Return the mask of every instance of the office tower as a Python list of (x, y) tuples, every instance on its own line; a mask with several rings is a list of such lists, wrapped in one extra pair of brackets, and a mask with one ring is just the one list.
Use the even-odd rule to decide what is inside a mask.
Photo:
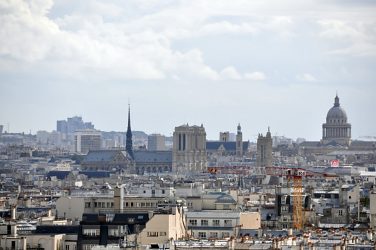
[(148, 136), (148, 150), (151, 151), (161, 151), (166, 150), (165, 141), (165, 136), (158, 134), (152, 134)]
[(100, 150), (101, 148), (101, 133), (100, 131), (88, 129), (89, 130), (79, 130), (74, 133), (75, 147), (75, 152), (83, 154), (87, 154), (90, 150)]

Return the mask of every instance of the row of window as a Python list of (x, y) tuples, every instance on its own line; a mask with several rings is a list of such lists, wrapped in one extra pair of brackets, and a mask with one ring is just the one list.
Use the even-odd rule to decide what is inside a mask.
[[(108, 236), (121, 236), (125, 232), (125, 228), (113, 228), (108, 230)], [(100, 236), (100, 229), (83, 229), (83, 235), (90, 236)]]
[(147, 232), (147, 237), (156, 237), (161, 236), (165, 236), (168, 234), (165, 232)]
[[(209, 226), (209, 220), (205, 219), (201, 219), (199, 225), (202, 226)], [(189, 225), (192, 226), (197, 226), (198, 224), (198, 220), (196, 219), (190, 219), (189, 221)], [(223, 225), (226, 226), (232, 226), (232, 220), (228, 219), (224, 219), (226, 220), (223, 220)], [(211, 225), (212, 226), (219, 226), (221, 225), (220, 220), (216, 219), (213, 219)]]
[(99, 236), (100, 234), (100, 229), (83, 229), (83, 235), (90, 236)]
[(157, 205), (157, 203), (151, 202), (125, 202), (125, 207), (156, 207)]
[[(198, 232), (197, 237), (201, 239), (207, 239), (207, 238), (211, 239), (226, 238), (230, 237), (230, 233), (228, 232), (224, 232), (220, 233), (216, 232), (209, 232), (207, 235), (207, 232)], [(191, 236), (196, 237), (195, 233), (193, 231)]]
[[(95, 207), (93, 208), (112, 208), (114, 207), (114, 203), (112, 202), (94, 202), (93, 206)], [(85, 208), (91, 208), (91, 202), (85, 202)]]

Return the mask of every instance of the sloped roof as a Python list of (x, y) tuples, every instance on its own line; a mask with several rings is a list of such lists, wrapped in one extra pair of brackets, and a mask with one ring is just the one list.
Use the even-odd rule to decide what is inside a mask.
[(164, 162), (162, 163), (168, 162), (172, 162), (172, 151), (134, 151), (134, 158), (135, 162)]
[[(229, 141), (225, 142), (221, 141), (207, 141), (206, 144), (206, 149), (209, 150), (218, 150), (222, 144), (226, 151), (236, 151), (236, 141)], [(243, 150), (248, 148), (250, 143), (247, 141), (243, 141)]]
[(220, 196), (216, 199), (215, 203), (222, 203), (231, 204), (235, 204), (236, 202), (233, 198), (232, 196), (225, 194)]
[(365, 141), (353, 140), (352, 142), (351, 140), (350, 148), (353, 147), (367, 147), (371, 148), (376, 146), (376, 141)]
[(317, 147), (321, 146), (321, 143), (318, 141), (305, 141), (301, 143), (300, 142), (299, 147)]
[(94, 151), (89, 151), (87, 155), (84, 158), (83, 163), (94, 162), (110, 162), (114, 160), (115, 158), (119, 153), (120, 151), (126, 159), (127, 155), (125, 151), (117, 150), (96, 150)]

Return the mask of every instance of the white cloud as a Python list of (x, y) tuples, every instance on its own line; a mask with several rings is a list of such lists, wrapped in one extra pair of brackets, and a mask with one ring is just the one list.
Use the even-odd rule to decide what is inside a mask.
[(246, 73), (245, 72), (244, 77), (246, 80), (257, 81), (262, 81), (266, 79), (266, 75), (262, 72), (259, 72), (255, 71), (257, 72)]
[(374, 28), (376, 24), (376, 19), (365, 21), (348, 21), (328, 19), (323, 20), (319, 20), (318, 23), (321, 29), (319, 36), (323, 39), (333, 42), (336, 45), (329, 49), (330, 54), (344, 55), (361, 56), (376, 56), (376, 31)]
[(225, 68), (220, 72), (222, 79), (237, 80), (243, 79), (242, 78), (242, 77), (238, 71), (232, 66), (229, 66)]
[(312, 75), (308, 73), (303, 73), (305, 74), (298, 75), (297, 74), (296, 79), (300, 81), (313, 82), (317, 81), (317, 79)]

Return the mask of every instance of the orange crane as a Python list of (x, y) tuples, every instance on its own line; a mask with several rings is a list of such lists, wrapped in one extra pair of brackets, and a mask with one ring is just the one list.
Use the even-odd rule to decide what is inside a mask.
[(311, 171), (300, 168), (276, 167), (267, 167), (265, 172), (269, 175), (279, 176), (283, 176), (287, 177), (289, 181), (293, 180), (293, 226), (295, 229), (302, 230), (304, 225), (303, 202), (303, 186), (302, 181), (303, 177), (311, 177), (315, 176), (326, 177), (335, 177), (335, 174), (321, 173)]
[(293, 226), (295, 229), (302, 230), (303, 228), (304, 223), (303, 204), (303, 194), (302, 177), (305, 176), (306, 172), (302, 170), (298, 169), (287, 170), (287, 176), (290, 180), (293, 179)]

